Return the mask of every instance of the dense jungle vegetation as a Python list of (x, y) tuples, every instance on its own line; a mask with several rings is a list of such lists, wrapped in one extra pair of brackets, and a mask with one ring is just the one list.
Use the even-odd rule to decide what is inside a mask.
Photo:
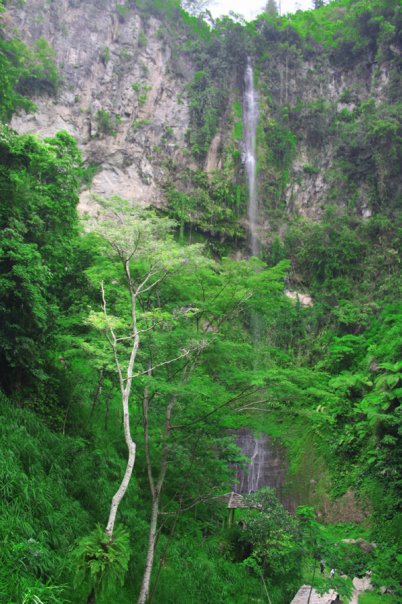
[[(177, 0), (127, 0), (118, 11), (138, 10), (144, 20), (155, 14), (165, 22), (164, 36), (185, 32), (186, 46), (177, 49), (193, 59), (197, 70), (187, 89), (191, 111), (188, 151), (200, 163), (223, 120), (231, 134), (223, 170), (209, 180), (200, 168), (180, 175), (180, 166), (173, 166), (166, 211), (135, 209), (120, 198), (98, 199), (98, 219), (79, 219), (75, 206), (89, 176), (74, 138), (64, 132), (43, 140), (33, 135), (19, 135), (7, 125), (17, 109), (34, 111), (33, 94), (53, 95), (62, 84), (48, 43), (41, 39), (30, 49), (0, 24), (0, 412), (1, 416), (0, 483), (0, 601), (6, 604), (124, 603), (200, 604), (265, 602), (287, 604), (304, 582), (324, 591), (335, 587), (346, 600), (351, 595), (351, 578), (371, 570), (375, 592), (360, 602), (394, 604), (401, 598), (401, 465), (402, 323), (400, 267), (400, 182), (401, 142), (400, 109), (401, 5), (397, 0), (337, 0), (314, 10), (281, 17), (269, 10), (248, 25), (227, 17), (210, 24), (183, 11)], [(325, 496), (336, 498), (353, 489), (366, 519), (358, 524), (318, 522), (322, 493), (290, 515), (270, 489), (251, 495), (253, 508), (236, 511), (239, 522), (228, 528), (222, 495), (233, 489), (233, 464), (244, 461), (230, 434), (243, 426), (266, 430), (286, 447), (291, 472), (298, 472), (307, 448), (312, 461), (323, 469)], [(242, 72), (248, 55), (255, 59), (262, 98), (258, 139), (261, 196), (271, 229), (260, 259), (235, 259), (235, 250), (244, 248), (246, 199), (238, 142), (241, 138), (241, 104), (229, 97), (231, 77)], [(280, 65), (307, 61), (353, 69), (367, 61), (392, 61), (391, 75), (383, 97), (356, 102), (352, 89), (344, 96), (342, 108), (327, 99), (311, 102), (295, 96), (280, 75)], [(325, 175), (332, 184), (318, 221), (300, 217), (283, 203), (296, 148), (307, 142), (313, 148), (329, 148), (332, 160)], [(283, 296), (286, 287), (309, 291), (315, 304), (306, 307)], [(364, 182), (370, 213), (364, 219), (359, 212), (359, 189)], [(367, 552), (341, 540), (358, 537), (377, 544)], [(319, 560), (338, 571), (333, 579), (319, 573)], [(190, 243), (191, 229), (203, 236), (203, 243)], [(259, 337), (252, 326), (257, 314)], [(304, 172), (322, 169), (308, 164)]]

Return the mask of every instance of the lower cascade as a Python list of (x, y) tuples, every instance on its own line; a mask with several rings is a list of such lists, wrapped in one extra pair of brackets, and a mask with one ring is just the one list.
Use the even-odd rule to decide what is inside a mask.
[(236, 467), (236, 482), (233, 488), (234, 491), (241, 494), (250, 494), (264, 487), (269, 487), (279, 491), (284, 482), (286, 470), (286, 466), (279, 448), (273, 444), (269, 437), (265, 434), (255, 435), (250, 429), (244, 428), (236, 432), (236, 443), (240, 448), (244, 456), (249, 458), (250, 462), (245, 466), (239, 464)]

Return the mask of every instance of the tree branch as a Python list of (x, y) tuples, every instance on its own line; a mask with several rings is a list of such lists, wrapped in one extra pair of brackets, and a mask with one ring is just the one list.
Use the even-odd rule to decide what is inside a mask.
[[(117, 352), (116, 344), (117, 340), (113, 330), (110, 326), (108, 331), (111, 333), (112, 339), (108, 337), (107, 331), (105, 334), (108, 341), (112, 348), (115, 362), (119, 378), (120, 388), (123, 394), (124, 388), (124, 381), (119, 360)], [(102, 303), (102, 307), (106, 322), (108, 322), (106, 299), (103, 280), (101, 283)]]

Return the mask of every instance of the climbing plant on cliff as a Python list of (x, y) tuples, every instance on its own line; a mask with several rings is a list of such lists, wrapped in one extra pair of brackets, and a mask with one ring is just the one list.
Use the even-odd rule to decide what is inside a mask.
[(17, 38), (12, 38), (5, 30), (1, 14), (4, 9), (3, 2), (0, 6), (0, 120), (8, 121), (16, 110), (21, 109), (31, 111), (36, 107), (30, 97), (34, 94), (53, 93), (57, 89), (59, 78), (54, 59), (54, 52), (45, 39), (37, 40), (32, 49)]

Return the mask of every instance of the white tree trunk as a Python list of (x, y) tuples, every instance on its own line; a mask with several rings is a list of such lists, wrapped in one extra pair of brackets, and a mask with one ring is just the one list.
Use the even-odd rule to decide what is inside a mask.
[[(117, 346), (118, 341), (112, 327), (109, 328), (110, 336), (107, 338), (112, 348), (119, 380), (122, 399), (124, 435), (128, 451), (128, 456), (126, 468), (121, 484), (112, 499), (108, 520), (106, 528), (106, 533), (111, 537), (113, 534), (114, 527), (119, 506), (128, 488), (135, 462), (136, 450), (136, 446), (131, 436), (130, 422), (129, 401), (133, 377), (133, 369), (139, 345), (139, 336), (137, 328), (136, 307), (136, 298), (133, 288), (130, 274), (129, 261), (125, 261), (124, 265), (131, 297), (132, 331), (133, 343), (130, 354), (126, 380), (124, 380), (118, 355)], [(102, 306), (105, 317), (107, 319), (106, 301), (103, 281), (101, 285), (102, 297)]]
[(116, 519), (118, 508), (127, 490), (131, 477), (135, 462), (136, 450), (136, 446), (131, 437), (129, 419), (128, 395), (123, 396), (123, 403), (124, 415), (123, 417), (125, 438), (128, 450), (128, 458), (125, 473), (119, 488), (112, 499), (108, 522), (106, 528), (106, 533), (111, 536), (112, 536)]
[(157, 531), (157, 525), (159, 510), (159, 493), (153, 502), (152, 507), (150, 527), (149, 531), (148, 546), (146, 562), (141, 589), (137, 602), (137, 604), (146, 604), (148, 600), (150, 588), (150, 583), (153, 566)]

